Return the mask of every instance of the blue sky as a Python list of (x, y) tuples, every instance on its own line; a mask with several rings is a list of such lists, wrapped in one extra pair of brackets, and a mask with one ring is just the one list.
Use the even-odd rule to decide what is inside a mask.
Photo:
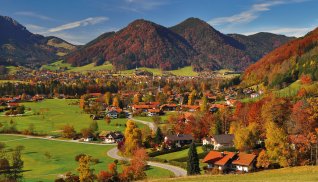
[(133, 20), (143, 18), (168, 27), (172, 26), (190, 17), (197, 17), (207, 22), (215, 28), (224, 33), (239, 33), (248, 35), (259, 32), (270, 32), (292, 36), (301, 36), (318, 26), (318, 0), (0, 0), (0, 15), (10, 16), (25, 26), (32, 32), (48, 36), (49, 35), (57, 36), (73, 43), (78, 44), (84, 44), (105, 32), (112, 31), (116, 31), (126, 26)]

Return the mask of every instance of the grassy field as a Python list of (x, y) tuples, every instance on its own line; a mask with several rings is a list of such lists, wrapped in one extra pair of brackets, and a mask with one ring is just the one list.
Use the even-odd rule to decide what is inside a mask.
[[(62, 125), (69, 124), (74, 126), (75, 130), (79, 132), (82, 128), (87, 128), (92, 120), (89, 116), (89, 114), (82, 113), (78, 105), (70, 105), (77, 100), (57, 99), (48, 99), (41, 102), (33, 102), (23, 103), (27, 109), (26, 110), (26, 116), (14, 117), (3, 116), (3, 113), (0, 113), (0, 123), (4, 123), (12, 120), (16, 122), (18, 130), (23, 130), (28, 128), (31, 123), (35, 125), (35, 130), (40, 133), (51, 134), (56, 134), (60, 132)], [(127, 119), (112, 119), (110, 124), (108, 126), (104, 120), (98, 120), (99, 130), (116, 131), (124, 131)], [(137, 124), (140, 128), (145, 127), (145, 125)], [(28, 111), (28, 108), (31, 108), (31, 111)]]
[(309, 182), (313, 182), (318, 181), (318, 166), (303, 166), (301, 167), (286, 168), (280, 169), (270, 170), (252, 173), (239, 175), (207, 175), (188, 177), (183, 178), (167, 179), (164, 181), (174, 181), (195, 182), (199, 181), (202, 182), (211, 182), (215, 181), (230, 182), (247, 182), (245, 181), (254, 182), (305, 182), (303, 181)]
[(280, 97), (284, 97), (295, 96), (298, 92), (299, 90), (302, 86), (301, 82), (298, 80), (296, 81), (288, 86), (288, 87), (282, 89), (278, 91), (273, 92), (278, 96)]
[(80, 67), (74, 67), (68, 71), (73, 72), (81, 72), (92, 71), (107, 70), (112, 70), (113, 68), (112, 64), (107, 64), (99, 66), (94, 66), (94, 63), (93, 63)]
[[(101, 163), (94, 165), (95, 173), (101, 170), (107, 170), (107, 165), (113, 161), (113, 159), (109, 158), (106, 154), (108, 150), (114, 147), (110, 145), (101, 146), (76, 143), (69, 143), (58, 141), (52, 141), (37, 139), (27, 139), (23, 137), (14, 136), (10, 136), (0, 135), (0, 141), (5, 143), (8, 148), (12, 148), (18, 145), (22, 145), (26, 148), (23, 151), (22, 157), (24, 161), (24, 170), (27, 170), (24, 174), (25, 179), (29, 182), (42, 181), (53, 181), (59, 174), (63, 174), (69, 171), (76, 173), (76, 169), (79, 164), (73, 159), (77, 154), (84, 153), (90, 155), (95, 158), (99, 159)], [(173, 174), (171, 172), (163, 169), (154, 167), (150, 167), (146, 172), (149, 179), (156, 178), (160, 178), (169, 177)], [(45, 153), (51, 154), (51, 158), (46, 157)], [(118, 169), (121, 169), (120, 165)]]
[(66, 63), (64, 63), (63, 60), (62, 60), (46, 65), (44, 65), (40, 68), (42, 69), (54, 71), (59, 70), (61, 68), (65, 68), (70, 69), (74, 68), (70, 65), (72, 64)]
[(174, 70), (170, 71), (171, 73), (177, 76), (197, 76), (198, 74), (198, 73), (193, 71), (191, 66), (186, 66), (188, 67), (184, 67), (177, 70)]

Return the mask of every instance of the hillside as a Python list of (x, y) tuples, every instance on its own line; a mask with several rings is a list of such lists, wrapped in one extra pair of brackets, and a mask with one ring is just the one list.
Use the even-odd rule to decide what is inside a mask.
[(301, 75), (305, 74), (309, 74), (313, 80), (318, 80), (318, 29), (315, 30), (302, 37), (287, 43), (281, 46), (268, 54), (256, 63), (247, 68), (242, 78), (242, 84), (246, 86), (259, 84), (264, 82), (264, 84), (272, 87), (286, 83), (291, 83), (299, 79)]
[(106, 60), (112, 63), (115, 68), (122, 70), (135, 68), (136, 66), (140, 67), (159, 68), (166, 70), (175, 69), (179, 67), (183, 67), (190, 64), (190, 60), (196, 53), (194, 49), (181, 36), (162, 26), (145, 20), (136, 20), (123, 29), (113, 34), (101, 38), (76, 52), (66, 57), (67, 62), (75, 66), (81, 66), (92, 62), (101, 63)]
[[(303, 167), (298, 167), (286, 168), (271, 170), (264, 171), (252, 173), (239, 175), (210, 175), (194, 176), (182, 178), (168, 179), (164, 179), (167, 181), (179, 181), (192, 182), (199, 181), (203, 182), (214, 181), (231, 182), (236, 181), (254, 181), (271, 182), (292, 181), (296, 182), (311, 181), (317, 181), (318, 177), (317, 173), (318, 171), (318, 167), (316, 166), (301, 166)], [(153, 180), (156, 181), (160, 181), (158, 180)]]
[(159, 68), (163, 70), (170, 70), (192, 65), (195, 71), (210, 70), (215, 70), (225, 68), (235, 70), (242, 70), (259, 59), (264, 55), (276, 47), (290, 40), (292, 38), (270, 34), (261, 34), (252, 36), (234, 35), (225, 35), (218, 31), (202, 20), (195, 18), (190, 18), (168, 29), (162, 26), (146, 20), (136, 20), (123, 29), (115, 33), (113, 32), (103, 34), (96, 39), (90, 42), (78, 50), (65, 57), (66, 61), (74, 66), (81, 66), (93, 63), (99, 65), (106, 61), (110, 62), (118, 69), (123, 70), (138, 67)]
[(0, 16), (0, 65), (26, 65), (31, 66), (40, 65), (49, 62), (67, 54), (72, 51), (77, 47), (61, 39), (54, 37), (46, 37), (39, 35), (33, 34), (30, 32), (23, 26), (13, 19), (9, 17), (4, 16)]

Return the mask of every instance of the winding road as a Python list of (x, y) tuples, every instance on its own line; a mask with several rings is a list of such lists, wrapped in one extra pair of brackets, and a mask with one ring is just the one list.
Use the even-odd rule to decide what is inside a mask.
[[(90, 145), (111, 145), (115, 146), (117, 144), (107, 144), (97, 143), (81, 142), (77, 140), (63, 140), (49, 137), (39, 136), (33, 136), (17, 134), (0, 134), (3, 135), (8, 135), (25, 137), (25, 138), (9, 140), (3, 142), (8, 142), (17, 140), (36, 139), (48, 140), (55, 141), (72, 143), (76, 143)], [(182, 168), (167, 164), (157, 162), (147, 161), (148, 165), (157, 167), (165, 169), (171, 171), (177, 177), (186, 176), (187, 174), (186, 170)], [(112, 158), (119, 160), (131, 160), (128, 158), (126, 158), (118, 155), (118, 151), (117, 147), (113, 148), (107, 152), (107, 155)], [(136, 122), (138, 122), (147, 125), (151, 130), (156, 131), (157, 127), (154, 123), (136, 119), (132, 118), (128, 118)]]
[[(186, 176), (187, 174), (187, 172), (183, 169), (182, 168), (171, 165), (156, 162), (148, 161), (147, 163), (148, 165), (157, 167), (165, 169), (170, 171), (173, 172), (176, 177)], [(118, 155), (118, 151), (119, 152), (117, 148), (113, 148), (107, 152), (107, 155), (112, 158), (119, 160), (131, 160), (128, 158), (126, 158)]]

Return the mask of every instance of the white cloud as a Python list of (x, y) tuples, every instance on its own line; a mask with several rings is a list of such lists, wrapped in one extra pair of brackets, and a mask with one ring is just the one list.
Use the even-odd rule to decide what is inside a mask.
[(122, 9), (140, 13), (142, 9), (143, 10), (151, 10), (168, 3), (166, 0), (125, 0), (125, 5), (118, 8)]
[(22, 16), (26, 16), (40, 19), (44, 20), (48, 20), (53, 21), (54, 19), (50, 17), (44, 15), (38, 14), (34, 12), (26, 11), (20, 11), (22, 12), (18, 12), (14, 13), (14, 14)]
[(298, 3), (306, 1), (309, 1), (307, 0), (266, 0), (261, 3), (254, 4), (247, 10), (231, 16), (225, 17), (220, 17), (209, 20), (208, 23), (214, 26), (216, 25), (231, 24), (248, 23), (258, 18), (262, 12), (268, 11), (272, 9), (270, 8), (277, 5), (293, 3)]
[(80, 27), (88, 26), (89, 25), (93, 25), (109, 20), (109, 18), (107, 17), (90, 17), (82, 20), (69, 23), (59, 26), (52, 28), (49, 29), (48, 32), (57, 32), (72, 29)]
[(284, 35), (288, 36), (301, 37), (305, 35), (309, 32), (313, 30), (314, 30), (315, 27), (283, 27), (283, 28), (265, 29), (263, 29), (260, 31), (246, 32), (241, 34), (248, 35), (250, 35), (255, 34), (259, 32), (269, 32), (271, 33)]

